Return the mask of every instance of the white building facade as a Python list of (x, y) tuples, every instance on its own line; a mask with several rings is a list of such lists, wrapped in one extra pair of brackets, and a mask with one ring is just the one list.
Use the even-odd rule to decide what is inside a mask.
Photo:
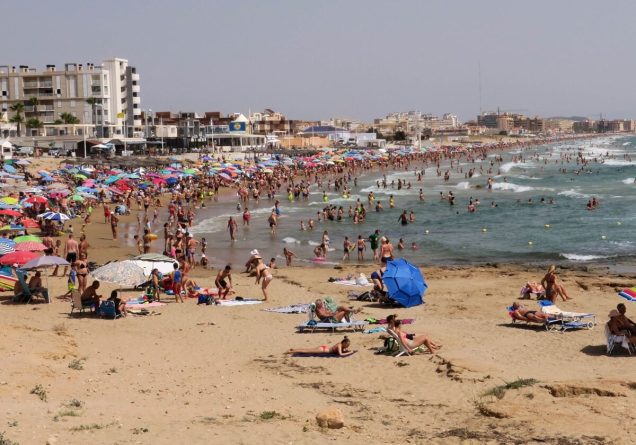
[[(54, 126), (65, 112), (79, 119), (80, 124), (90, 124), (94, 135), (98, 136), (129, 135), (142, 130), (140, 88), (139, 75), (134, 67), (130, 66), (126, 59), (114, 58), (103, 61), (102, 65), (71, 63), (66, 63), (62, 70), (54, 65), (47, 65), (45, 70), (38, 70), (25, 65), (19, 67), (4, 65), (0, 66), (0, 113), (7, 113), (9, 120), (17, 113), (10, 108), (20, 101), (24, 104), (23, 113), (24, 120), (37, 119), (43, 123), (46, 131), (55, 130)], [(94, 98), (94, 104), (86, 102)]]

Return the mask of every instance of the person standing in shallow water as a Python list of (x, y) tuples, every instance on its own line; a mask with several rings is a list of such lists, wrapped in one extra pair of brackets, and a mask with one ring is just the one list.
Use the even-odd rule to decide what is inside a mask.
[(228, 222), (227, 227), (230, 233), (231, 242), (236, 240), (236, 238), (237, 224), (233, 217), (231, 216), (230, 215)]

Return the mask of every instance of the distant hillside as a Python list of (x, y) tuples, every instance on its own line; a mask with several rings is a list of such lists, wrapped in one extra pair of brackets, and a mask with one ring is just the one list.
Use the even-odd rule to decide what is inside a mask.
[(565, 119), (575, 121), (584, 121), (590, 118), (587, 117), (577, 116), (571, 116), (567, 117), (561, 116), (553, 116), (555, 117), (550, 117), (547, 119)]

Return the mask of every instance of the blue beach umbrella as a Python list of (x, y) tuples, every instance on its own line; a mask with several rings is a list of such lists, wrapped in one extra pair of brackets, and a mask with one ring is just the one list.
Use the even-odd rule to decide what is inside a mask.
[(15, 251), (15, 249), (16, 243), (13, 241), (9, 239), (5, 238), (0, 238), (0, 255), (2, 255)]
[(383, 277), (383, 281), (388, 291), (389, 297), (397, 302), (407, 308), (418, 305), (423, 303), (423, 296), (427, 288), (427, 285), (421, 272), (418, 268), (401, 257), (400, 259), (387, 262), (387, 267)]

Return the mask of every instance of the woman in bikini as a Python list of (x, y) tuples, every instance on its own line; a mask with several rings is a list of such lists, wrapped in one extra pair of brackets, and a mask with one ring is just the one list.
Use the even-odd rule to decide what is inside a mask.
[(542, 280), (541, 285), (545, 287), (546, 292), (545, 294), (547, 299), (548, 299), (555, 304), (557, 296), (561, 296), (562, 300), (565, 301), (574, 299), (568, 295), (564, 287), (560, 284), (558, 284), (557, 280), (556, 267), (553, 265), (551, 265), (548, 271)]
[(395, 333), (399, 336), (404, 344), (409, 350), (410, 353), (415, 349), (422, 345), (425, 345), (431, 354), (435, 355), (439, 348), (426, 334), (414, 335), (411, 339), (408, 334), (402, 332), (401, 327), (402, 323), (401, 320), (394, 320), (393, 329)]
[(262, 280), (261, 288), (264, 297), (263, 302), (268, 300), (267, 288), (269, 284), (273, 279), (273, 277), (268, 266), (264, 264), (259, 254), (254, 257), (258, 262), (256, 268), (256, 285)]
[(81, 253), (79, 259), (76, 263), (77, 271), (78, 285), (80, 293), (83, 293), (86, 288), (87, 282), (87, 276), (89, 272), (88, 267), (86, 253)]
[(337, 355), (341, 357), (351, 355), (356, 351), (349, 350), (350, 344), (349, 338), (346, 335), (342, 341), (330, 347), (327, 345), (323, 345), (317, 348), (305, 349), (289, 349), (285, 354), (305, 354), (328, 355)]

